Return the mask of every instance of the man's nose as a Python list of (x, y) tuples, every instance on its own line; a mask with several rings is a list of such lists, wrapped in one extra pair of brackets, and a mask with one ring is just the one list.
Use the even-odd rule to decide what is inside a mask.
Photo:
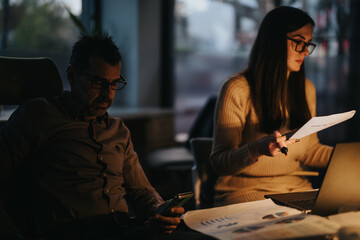
[(103, 84), (101, 90), (101, 94), (104, 96), (110, 96), (110, 95), (112, 92), (113, 91), (111, 87), (111, 84)]

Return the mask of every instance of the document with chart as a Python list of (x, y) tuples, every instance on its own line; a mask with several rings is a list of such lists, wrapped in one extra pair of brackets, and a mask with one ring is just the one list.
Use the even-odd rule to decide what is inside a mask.
[(345, 121), (353, 117), (356, 111), (352, 110), (347, 112), (325, 116), (313, 117), (304, 125), (289, 138), (292, 139), (300, 139), (311, 134), (315, 133), (335, 125)]
[(291, 239), (301, 237), (321, 236), (329, 234), (333, 234), (339, 229), (339, 225), (330, 221), (326, 218), (315, 215), (311, 215), (303, 214), (302, 212), (292, 208), (277, 205), (269, 199), (256, 201), (206, 209), (189, 211), (184, 214), (183, 219), (186, 225), (192, 229), (219, 239), (235, 240), (248, 239), (256, 240), (259, 239)]

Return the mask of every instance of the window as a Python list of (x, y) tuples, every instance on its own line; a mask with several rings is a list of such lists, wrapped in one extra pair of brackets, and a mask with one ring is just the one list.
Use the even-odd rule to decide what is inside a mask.
[[(209, 96), (218, 94), (222, 84), (227, 77), (246, 68), (250, 51), (258, 30), (259, 24), (266, 13), (275, 7), (275, 3), (297, 7), (307, 11), (316, 22), (313, 37), (318, 46), (306, 62), (306, 70), (307, 76), (315, 85), (317, 89), (318, 100), (317, 115), (329, 114), (349, 110), (344, 102), (348, 93), (351, 89), (348, 85), (349, 59), (350, 13), (350, 1), (339, 1), (331, 0), (327, 1), (299, 0), (292, 1), (244, 0), (176, 0), (175, 15), (175, 44), (176, 48), (175, 77), (175, 90), (176, 132), (180, 135), (188, 132), (199, 110)], [(324, 142), (339, 141), (345, 136), (335, 136), (324, 138)]]
[[(69, 14), (64, 6), (67, 6), (74, 15), (81, 15), (81, 0), (13, 0), (3, 0), (0, 9), (1, 43), (0, 54), (4, 56), (23, 57), (49, 57), (53, 59), (59, 69), (61, 75), (64, 81), (66, 79), (65, 72), (73, 43), (76, 41), (79, 35), (79, 31), (70, 19)], [(69, 87), (67, 81), (64, 82), (65, 89)]]

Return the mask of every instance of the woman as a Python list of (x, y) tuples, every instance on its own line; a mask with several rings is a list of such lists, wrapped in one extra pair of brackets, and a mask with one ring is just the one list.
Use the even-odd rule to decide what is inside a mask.
[[(265, 199), (264, 194), (309, 190), (313, 189), (306, 177), (296, 175), (295, 172), (301, 171), (303, 166), (318, 167), (325, 167), (330, 157), (332, 147), (321, 145), (316, 134), (295, 140), (286, 140), (286, 136), (282, 135), (294, 131), (300, 127), (316, 114), (316, 94), (314, 86), (309, 80), (305, 78), (304, 58), (314, 50), (315, 46), (311, 41), (315, 22), (302, 10), (290, 7), (278, 7), (269, 12), (263, 20), (251, 52), (248, 68), (244, 71), (231, 76), (223, 85), (216, 106), (213, 150), (210, 159), (214, 169), (219, 176), (215, 189), (215, 206)], [(288, 149), (287, 156), (279, 151), (282, 145), (287, 145)]]

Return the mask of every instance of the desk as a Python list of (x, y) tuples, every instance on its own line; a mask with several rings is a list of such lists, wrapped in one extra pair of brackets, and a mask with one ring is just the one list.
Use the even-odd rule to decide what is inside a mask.
[(174, 111), (171, 109), (149, 108), (127, 108), (111, 107), (108, 112), (112, 116), (122, 118), (125, 124), (130, 130), (135, 150), (137, 152), (141, 159), (149, 152), (157, 148), (165, 147), (174, 145), (174, 137), (175, 133), (174, 126)]
[(6, 122), (11, 115), (14, 111), (16, 109), (5, 110), (1, 109), (3, 110), (0, 110), (0, 126), (6, 123)]
[(337, 233), (341, 225), (338, 221), (330, 220), (327, 218), (309, 214), (303, 214), (302, 212), (292, 208), (277, 205), (269, 199), (229, 205), (225, 206), (206, 209), (194, 210), (186, 212), (183, 218), (186, 225), (192, 229), (219, 239), (235, 240), (259, 239), (257, 240), (300, 239), (324, 239)]

